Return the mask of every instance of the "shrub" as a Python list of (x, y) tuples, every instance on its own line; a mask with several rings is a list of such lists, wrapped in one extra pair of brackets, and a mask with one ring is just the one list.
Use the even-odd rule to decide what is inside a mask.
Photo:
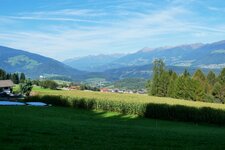
[(54, 90), (56, 90), (58, 86), (58, 85), (55, 81), (51, 80), (45, 80), (40, 82), (40, 86), (44, 88), (48, 88)]

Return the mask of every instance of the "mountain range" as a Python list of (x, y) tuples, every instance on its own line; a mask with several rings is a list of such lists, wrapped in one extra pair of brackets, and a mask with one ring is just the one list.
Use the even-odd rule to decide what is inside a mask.
[(47, 76), (45, 75), (52, 76), (58, 76), (74, 79), (81, 79), (83, 74), (85, 74), (85, 72), (81, 71), (78, 70), (68, 66), (56, 60), (36, 54), (31, 53), (21, 50), (0, 46), (0, 67), (8, 72), (23, 72), (28, 76), (31, 78), (37, 78), (40, 76)]
[(212, 69), (218, 73), (221, 68), (225, 67), (225, 41), (213, 42), (215, 43), (205, 44), (199, 43), (195, 44), (183, 45), (171, 47), (150, 48), (146, 47), (134, 53), (128, 54), (99, 55), (76, 58), (63, 61), (65, 62), (60, 62), (51, 58), (46, 57), (36, 54), (27, 52), (23, 50), (19, 50), (7, 47), (0, 46), (0, 68), (2, 68), (8, 72), (23, 72), (27, 74), (30, 78), (37, 78), (41, 76), (58, 78), (62, 79), (79, 81), (88, 79), (93, 78), (103, 78), (109, 81), (113, 81), (128, 78), (149, 78), (152, 73), (152, 63), (155, 59), (160, 58), (164, 60), (168, 68), (181, 74), (186, 67), (192, 73), (198, 68), (202, 68), (203, 72), (207, 72)]
[[(134, 53), (125, 55), (116, 59), (115, 57), (110, 57), (110, 55), (107, 56), (108, 61), (104, 61), (102, 58), (102, 62), (97, 63), (103, 65), (96, 65), (92, 62), (88, 61), (90, 58), (84, 57), (70, 62), (64, 61), (64, 63), (69, 65), (75, 68), (79, 64), (83, 64), (82, 70), (88, 71), (90, 69), (84, 66), (92, 66), (92, 71), (105, 71), (111, 69), (117, 69), (123, 67), (140, 66), (150, 64), (154, 61), (154, 59), (160, 58), (164, 60), (166, 64), (170, 66), (187, 67), (196, 68), (215, 69), (219, 69), (225, 67), (225, 39), (224, 41), (214, 42), (216, 43), (204, 44), (200, 43), (170, 47), (166, 47), (154, 48), (154, 49), (146, 47)], [(100, 56), (96, 55), (91, 58), (94, 60)]]
[(101, 69), (101, 67), (114, 61), (115, 61), (121, 57), (125, 55), (121, 54), (115, 54), (107, 55), (101, 54), (99, 55), (91, 55), (83, 57), (79, 57), (65, 60), (63, 63), (68, 65), (74, 68), (85, 71), (93, 72), (100, 71), (105, 71)]

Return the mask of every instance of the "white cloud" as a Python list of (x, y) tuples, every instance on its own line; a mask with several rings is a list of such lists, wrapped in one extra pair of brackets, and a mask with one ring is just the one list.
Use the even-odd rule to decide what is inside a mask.
[(82, 17), (87, 16), (96, 16), (105, 15), (105, 13), (104, 12), (88, 9), (60, 9), (62, 10), (49, 11), (45, 11), (31, 12), (27, 12), (19, 13), (20, 16), (34, 16), (38, 17), (45, 16), (84, 16)]
[(211, 11), (219, 12), (220, 13), (224, 13), (225, 12), (225, 8), (213, 7), (211, 6), (207, 8)]
[[(149, 46), (153, 45), (153, 47), (159, 46), (170, 45), (175, 43), (190, 42), (197, 39), (203, 42), (205, 41), (201, 39), (209, 35), (209, 34), (213, 37), (219, 37), (225, 34), (224, 28), (217, 26), (204, 25), (202, 22), (194, 21), (195, 14), (191, 11), (181, 5), (182, 1), (174, 0), (173, 5), (166, 8), (146, 11), (132, 11), (128, 9), (122, 9), (128, 7), (130, 3), (125, 3), (114, 12), (117, 14), (110, 14), (103, 11), (79, 10), (66, 9), (62, 10), (45, 12), (22, 13), (16, 16), (8, 16), (7, 19), (16, 20), (38, 20), (42, 22), (44, 20), (53, 21), (57, 21), (60, 23), (52, 25), (45, 24), (40, 27), (45, 29), (34, 30), (10, 31), (0, 31), (0, 42), (1, 44), (27, 50), (61, 60), (82, 55), (101, 53), (117, 53), (122, 51), (129, 52), (140, 49), (145, 46)], [(96, 25), (85, 26), (82, 24), (70, 24), (72, 22), (76, 22), (99, 23)], [(97, 14), (108, 17), (106, 20), (96, 19), (95, 15), (98, 16)], [(119, 17), (114, 20), (109, 18), (118, 15)], [(63, 21), (67, 21), (69, 24), (60, 24)], [(128, 17), (120, 18), (120, 14)], [(175, 4), (180, 6), (174, 6)]]
[(81, 19), (72, 18), (64, 17), (65, 18), (61, 17), (45, 17), (29, 16), (9, 16), (5, 18), (9, 19), (13, 19), (24, 20), (33, 20), (46, 21), (44, 20), (49, 21), (62, 21), (77, 22), (83, 22), (98, 23), (102, 23), (100, 22), (91, 20)]

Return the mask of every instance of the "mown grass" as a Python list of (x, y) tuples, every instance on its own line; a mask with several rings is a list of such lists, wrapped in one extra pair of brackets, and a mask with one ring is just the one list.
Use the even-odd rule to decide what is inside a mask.
[(144, 117), (178, 121), (183, 121), (199, 123), (211, 123), (221, 125), (225, 125), (225, 105), (221, 104), (216, 104), (200, 102), (195, 102), (175, 99), (169, 98), (151, 97), (146, 95), (128, 94), (102, 93), (98, 92), (80, 91), (76, 91), (44, 90), (36, 87), (35, 91), (37, 92), (37, 96), (27, 98), (26, 101), (40, 101), (55, 105), (56, 106), (62, 106), (78, 108), (93, 110), (102, 110), (107, 111), (118, 112), (124, 114), (131, 114)]
[(0, 109), (0, 147), (2, 150), (7, 149), (19, 149), (23, 150), (30, 149), (34, 150), (39, 149), (87, 149), (167, 149), (217, 149), (225, 149), (225, 128), (223, 127), (205, 125), (205, 126), (187, 123), (174, 122), (140, 118), (132, 115), (122, 115), (118, 113), (97, 111), (88, 111), (77, 109), (58, 107), (38, 107), (18, 106), (10, 107), (2, 106)]

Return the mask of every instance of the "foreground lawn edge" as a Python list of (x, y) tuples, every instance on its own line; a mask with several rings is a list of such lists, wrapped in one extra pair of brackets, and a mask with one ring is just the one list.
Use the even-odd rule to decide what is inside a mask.
[(181, 105), (158, 104), (152, 103), (146, 103), (115, 101), (102, 100), (85, 98), (73, 97), (62, 96), (46, 95), (38, 95), (36, 96), (32, 96), (25, 99), (26, 102), (31, 101), (35, 102), (36, 101), (40, 102), (44, 102), (48, 104), (52, 104), (54, 106), (59, 106), (77, 108), (91, 110), (99, 110), (116, 112), (120, 113), (125, 114), (137, 115), (142, 117), (158, 119), (177, 121), (191, 122), (198, 123), (207, 123), (221, 125), (225, 125), (225, 111), (220, 109), (213, 108), (207, 107), (193, 107)]

